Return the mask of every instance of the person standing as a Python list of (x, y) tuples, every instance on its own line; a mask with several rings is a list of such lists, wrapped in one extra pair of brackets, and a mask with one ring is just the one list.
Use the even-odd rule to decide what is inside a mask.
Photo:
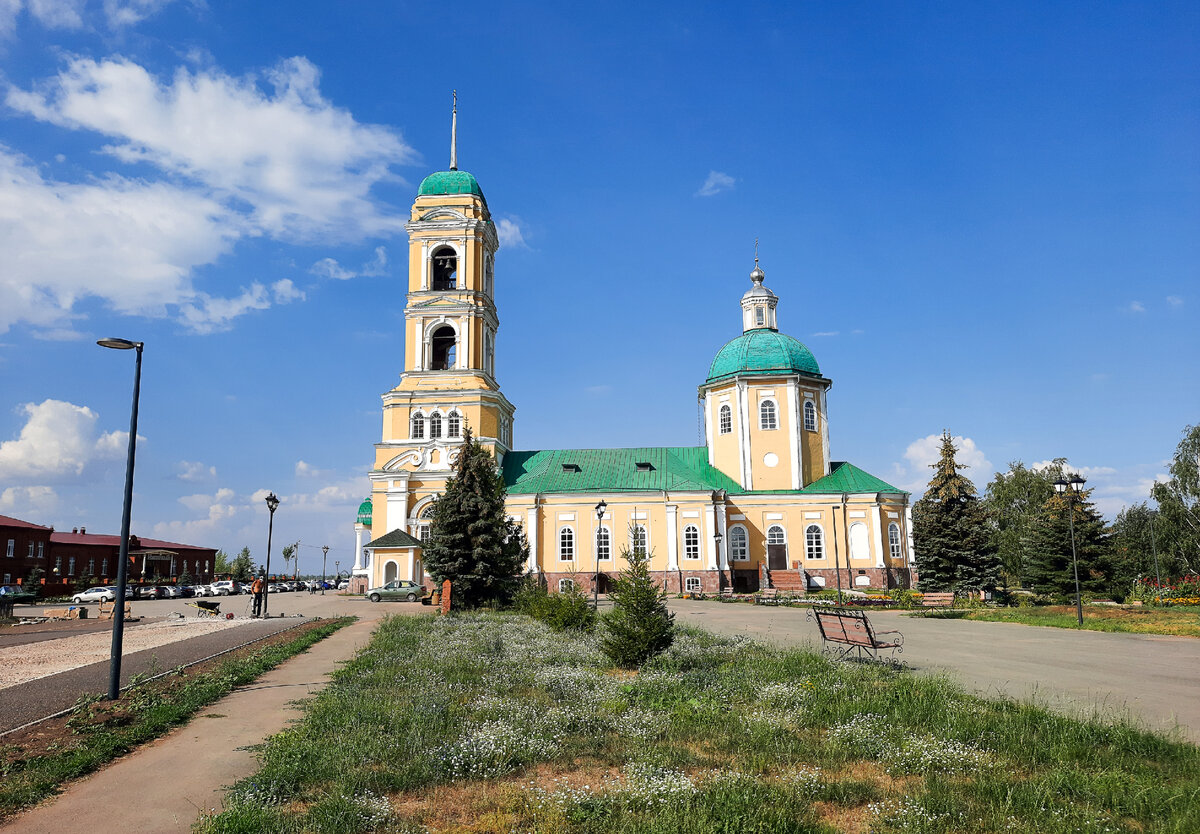
[(252, 616), (256, 618), (260, 616), (262, 609), (263, 596), (265, 589), (264, 575), (260, 574), (252, 581), (251, 590), (253, 597), (253, 612)]

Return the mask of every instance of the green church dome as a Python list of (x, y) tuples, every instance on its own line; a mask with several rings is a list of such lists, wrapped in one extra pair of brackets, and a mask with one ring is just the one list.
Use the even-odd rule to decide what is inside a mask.
[(358, 509), (357, 518), (357, 523), (369, 527), (372, 522), (372, 503), (370, 497), (361, 503)]
[(745, 332), (722, 347), (712, 362), (706, 382), (712, 382), (739, 374), (783, 374), (800, 373), (816, 376), (821, 376), (816, 359), (808, 348), (795, 339), (770, 329), (756, 329)]
[(457, 170), (451, 170), (434, 173), (426, 177), (422, 182), (419, 189), (419, 196), (470, 194), (483, 198), (483, 193), (475, 177), (469, 172)]

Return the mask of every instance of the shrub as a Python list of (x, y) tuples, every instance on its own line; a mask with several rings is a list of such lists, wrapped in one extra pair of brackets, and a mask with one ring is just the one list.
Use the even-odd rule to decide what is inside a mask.
[(649, 659), (670, 647), (674, 638), (673, 616), (666, 607), (666, 591), (655, 583), (649, 572), (650, 555), (638, 548), (631, 553), (627, 550), (622, 553), (629, 567), (616, 579), (611, 595), (615, 606), (604, 619), (605, 633), (601, 641), (601, 648), (611, 661), (621, 668), (630, 669), (639, 667)]
[(527, 577), (521, 583), (513, 597), (512, 606), (516, 610), (543, 622), (558, 631), (572, 631), (592, 632), (596, 622), (596, 614), (586, 596), (572, 583), (570, 588), (557, 594), (551, 594), (535, 579)]
[(895, 588), (888, 592), (889, 598), (897, 603), (899, 607), (906, 609), (912, 609), (920, 607), (917, 593), (911, 589), (905, 588)]

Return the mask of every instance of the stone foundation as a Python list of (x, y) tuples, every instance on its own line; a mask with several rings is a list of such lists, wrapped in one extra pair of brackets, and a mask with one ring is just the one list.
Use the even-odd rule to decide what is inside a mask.
[[(688, 578), (699, 580), (699, 590), (707, 594), (718, 594), (722, 588), (730, 582), (728, 573), (715, 570), (680, 570), (676, 571), (651, 571), (652, 578), (670, 594), (687, 592)], [(576, 586), (587, 596), (593, 593), (592, 573), (543, 572), (536, 575), (550, 592), (558, 592), (560, 580), (573, 580)], [(598, 594), (606, 594), (611, 589), (613, 580), (619, 575), (619, 571), (600, 571)], [(754, 571), (738, 571), (738, 575), (747, 576)], [(754, 576), (754, 583), (757, 588), (757, 578)]]
[(915, 581), (915, 573), (908, 568), (872, 568), (819, 569), (805, 568), (809, 578), (809, 588), (815, 590), (818, 585), (827, 590), (837, 589), (839, 576), (843, 590), (888, 590), (896, 588), (911, 588)]

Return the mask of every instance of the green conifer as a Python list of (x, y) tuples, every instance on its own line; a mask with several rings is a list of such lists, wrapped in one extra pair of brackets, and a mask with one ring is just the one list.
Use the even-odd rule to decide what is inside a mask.
[(506, 486), (491, 453), (477, 442), (468, 428), (453, 475), (446, 483), (446, 492), (434, 502), (431, 532), (423, 550), (424, 566), (439, 584), (447, 578), (451, 581), (453, 606), (471, 608), (494, 601), (505, 601), (514, 593), (529, 550), (519, 525), (509, 519), (505, 506)]
[(604, 617), (604, 633), (601, 640), (601, 648), (614, 664), (625, 669), (638, 668), (649, 659), (670, 647), (674, 637), (673, 614), (667, 609), (665, 589), (655, 583), (649, 569), (651, 555), (638, 547), (632, 552), (623, 549), (622, 555), (628, 566), (615, 581), (610, 593), (614, 608)]
[(1001, 564), (990, 538), (987, 512), (976, 494), (974, 484), (959, 470), (966, 467), (955, 460), (957, 450), (948, 432), (943, 432), (939, 461), (931, 466), (935, 472), (923, 497), (913, 507), (914, 562), (918, 573), (920, 589), (928, 591), (962, 591), (993, 590), (1001, 582)]
[[(1035, 590), (1042, 593), (1073, 596), (1075, 589), (1071, 542), (1071, 529), (1066, 495), (1056, 493), (1048, 499), (1033, 538), (1033, 545), (1027, 569), (1028, 579)], [(1070, 500), (1074, 514), (1075, 551), (1078, 561), (1080, 586), (1083, 591), (1108, 593), (1107, 577), (1112, 571), (1110, 560), (1110, 533), (1104, 520), (1088, 499), (1092, 491), (1088, 490)]]

